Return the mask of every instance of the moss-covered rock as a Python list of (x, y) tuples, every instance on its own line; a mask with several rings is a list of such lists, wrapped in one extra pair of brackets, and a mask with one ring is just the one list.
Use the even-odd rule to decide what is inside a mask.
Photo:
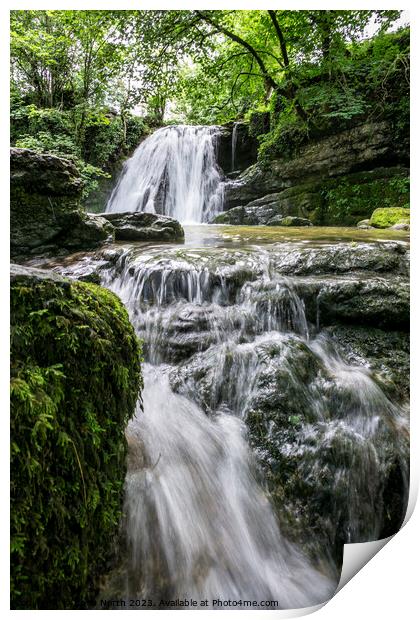
[(377, 208), (372, 214), (369, 222), (372, 227), (379, 228), (387, 228), (397, 224), (410, 224), (410, 210), (407, 208), (400, 208), (396, 207), (394, 208)]
[(122, 502), (126, 454), (125, 427), (135, 408), (141, 385), (139, 344), (122, 303), (114, 294), (96, 285), (67, 280), (51, 272), (12, 265), (11, 289), (11, 606), (16, 609), (63, 608), (87, 608), (95, 597), (98, 576), (107, 569), (118, 532)]

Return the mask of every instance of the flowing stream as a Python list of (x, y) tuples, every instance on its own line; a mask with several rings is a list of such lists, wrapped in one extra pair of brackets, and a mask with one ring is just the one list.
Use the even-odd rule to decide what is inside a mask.
[[(145, 599), (160, 607), (166, 601), (183, 598), (210, 601), (210, 607), (220, 608), (218, 601), (233, 600), (238, 607), (247, 607), (246, 601), (274, 601), (278, 608), (306, 607), (326, 600), (334, 593), (339, 574), (335, 553), (345, 543), (379, 539), (387, 506), (386, 490), (396, 468), (402, 514), (407, 499), (408, 421), (406, 408), (392, 403), (367, 367), (349, 362), (335, 342), (325, 331), (319, 331), (308, 319), (301, 291), (319, 280), (282, 275), (291, 270), (291, 247), (297, 265), (305, 261), (311, 269), (327, 268), (336, 245), (317, 248), (270, 245), (264, 246), (127, 248), (112, 267), (102, 272), (103, 282), (120, 296), (144, 345), (144, 398), (127, 430), (130, 452), (125, 499), (127, 554), (116, 592), (130, 599)], [(280, 487), (290, 488), (279, 502), (265, 478), (273, 463), (281, 464)], [(375, 252), (375, 246), (366, 245), (357, 252)], [(311, 512), (317, 515), (314, 531), (310, 526)]]
[(186, 224), (199, 223), (209, 221), (223, 208), (223, 185), (216, 161), (216, 152), (218, 128), (210, 126), (192, 126), (180, 125), (161, 128), (156, 131), (139, 145), (131, 159), (126, 162), (122, 173), (106, 207), (107, 212), (134, 212), (138, 211), (156, 213), (170, 216)]
[[(101, 282), (121, 297), (144, 347), (144, 391), (135, 416), (128, 425), (129, 460), (126, 484), (124, 528), (127, 540), (120, 567), (111, 574), (102, 595), (147, 601), (153, 607), (170, 607), (175, 599), (207, 600), (209, 608), (244, 607), (296, 608), (317, 604), (331, 597), (339, 580), (342, 543), (375, 540), (386, 532), (385, 523), (391, 520), (397, 527), (404, 515), (408, 489), (408, 413), (405, 405), (393, 401), (365, 359), (349, 358), (333, 337), (318, 325), (332, 291), (359, 291), (361, 287), (401, 286), (406, 251), (395, 242), (350, 244), (345, 242), (308, 245), (305, 239), (255, 244), (255, 238), (235, 244), (235, 239), (192, 237), (187, 229), (187, 245), (128, 245), (118, 251), (115, 259), (101, 270)], [(152, 211), (174, 216), (184, 222), (204, 222), (222, 208), (222, 185), (215, 157), (216, 128), (180, 126), (160, 129), (142, 143), (127, 164), (107, 207), (108, 211)], [(392, 271), (387, 284), (381, 271)]]

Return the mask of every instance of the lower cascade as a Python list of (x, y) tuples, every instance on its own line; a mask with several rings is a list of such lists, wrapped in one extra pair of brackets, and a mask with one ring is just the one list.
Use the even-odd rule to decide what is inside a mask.
[[(320, 308), (309, 319), (301, 288), (312, 290), (318, 280), (284, 275), (290, 268), (290, 251), (251, 246), (240, 249), (210, 248), (126, 249), (112, 266), (102, 271), (102, 282), (122, 298), (144, 347), (144, 392), (135, 417), (127, 428), (129, 455), (125, 505), (126, 548), (120, 567), (110, 575), (100, 597), (144, 600), (152, 607), (170, 606), (177, 599), (207, 600), (209, 608), (218, 608), (230, 599), (245, 609), (251, 600), (260, 607), (272, 600), (278, 608), (300, 608), (324, 602), (333, 595), (339, 578), (343, 543), (374, 540), (386, 534), (387, 502), (397, 486), (402, 489), (393, 526), (398, 527), (403, 519), (408, 491), (408, 414), (404, 405), (393, 404), (368, 366), (350, 360), (326, 330), (317, 328)], [(298, 265), (316, 265), (320, 251), (294, 251)], [(321, 257), (328, 269), (328, 250)]]
[(134, 212), (138, 211), (161, 214), (173, 217), (185, 225), (209, 221), (223, 209), (223, 185), (216, 159), (217, 138), (218, 128), (213, 126), (197, 126), (179, 125), (160, 128), (141, 143), (131, 158), (125, 164), (122, 173), (106, 207), (106, 212)]

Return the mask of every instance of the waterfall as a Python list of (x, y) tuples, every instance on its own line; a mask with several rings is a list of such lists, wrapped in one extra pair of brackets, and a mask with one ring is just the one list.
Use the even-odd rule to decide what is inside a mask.
[(232, 133), (231, 154), (231, 171), (233, 172), (235, 169), (235, 158), (237, 142), (238, 127), (239, 123), (234, 123)]
[(179, 125), (160, 128), (141, 143), (133, 155), (125, 164), (121, 175), (106, 207), (106, 212), (134, 212), (138, 211), (156, 213), (173, 217), (184, 224), (195, 224), (209, 221), (223, 208), (223, 186), (216, 159), (216, 152), (218, 127), (209, 126), (195, 126)]
[[(377, 539), (381, 533), (385, 482), (399, 472), (402, 488), (407, 492), (407, 419), (405, 410), (391, 403), (367, 368), (347, 362), (330, 337), (309, 324), (304, 303), (299, 296), (293, 279), (279, 273), (280, 256), (255, 247), (239, 250), (180, 248), (142, 252), (127, 250), (103, 276), (103, 283), (120, 296), (143, 343), (145, 362), (143, 400), (127, 429), (129, 456), (125, 505), (128, 556), (110, 590), (128, 598), (151, 600), (156, 608), (175, 598), (209, 599), (209, 607), (219, 608), (218, 600), (236, 600), (239, 607), (247, 607), (246, 601), (275, 601), (278, 608), (304, 607), (325, 601), (333, 594), (338, 578), (332, 556), (343, 543)], [(273, 452), (285, 473), (283, 485), (298, 488), (297, 497), (281, 497), (275, 510), (258, 461), (270, 463)], [(317, 534), (308, 526), (303, 496), (310, 512), (317, 513)], [(264, 435), (263, 448), (257, 441)]]

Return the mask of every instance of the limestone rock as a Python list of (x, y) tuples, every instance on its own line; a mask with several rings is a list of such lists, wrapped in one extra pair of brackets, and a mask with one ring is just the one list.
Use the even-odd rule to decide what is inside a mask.
[(394, 230), (402, 230), (409, 231), (410, 229), (410, 224), (406, 223), (399, 223), (392, 225), (390, 228)]
[(28, 149), (11, 148), (11, 255), (14, 260), (26, 260), (32, 256), (81, 249), (88, 249), (96, 247), (109, 239), (113, 240), (113, 229), (105, 220), (93, 218), (84, 213), (80, 206), (81, 193), (83, 184), (78, 171), (72, 162), (52, 155), (39, 154)]
[(123, 213), (103, 213), (95, 217), (99, 219), (105, 219), (114, 227), (116, 240), (131, 241), (169, 241), (182, 240), (184, 237), (184, 231), (180, 223), (173, 218), (166, 216), (157, 214), (140, 212), (125, 212)]

